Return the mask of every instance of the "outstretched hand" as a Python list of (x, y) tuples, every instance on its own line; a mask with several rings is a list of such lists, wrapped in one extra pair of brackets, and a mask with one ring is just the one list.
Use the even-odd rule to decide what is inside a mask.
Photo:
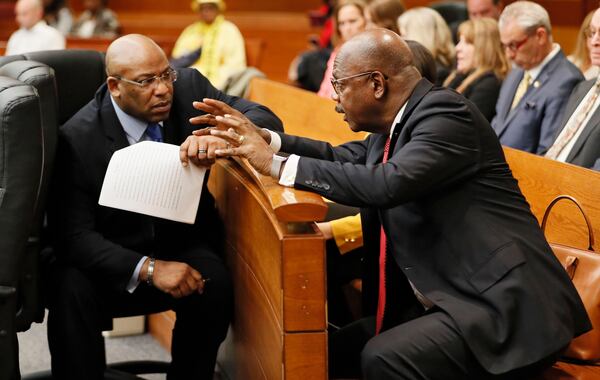
[(194, 131), (195, 135), (205, 134), (208, 132), (212, 135), (222, 138), (230, 144), (229, 148), (214, 150), (217, 157), (239, 156), (247, 158), (250, 164), (260, 173), (264, 175), (269, 175), (274, 152), (256, 126), (246, 118), (228, 114), (221, 116), (216, 116), (215, 120), (217, 124), (215, 128), (210, 128), (209, 131)]
[(189, 122), (194, 125), (204, 125), (217, 126), (216, 116), (223, 116), (227, 114), (236, 116), (245, 119), (245, 117), (242, 113), (223, 102), (218, 100), (208, 98), (204, 98), (201, 102), (197, 101), (192, 104), (195, 109), (205, 112), (206, 114), (195, 117), (189, 119)]

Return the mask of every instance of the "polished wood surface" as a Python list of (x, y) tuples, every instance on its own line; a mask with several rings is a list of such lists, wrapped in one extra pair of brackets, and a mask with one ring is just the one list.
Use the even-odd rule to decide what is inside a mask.
[[(595, 236), (600, 236), (600, 177), (600, 173), (577, 166), (559, 162), (535, 155), (505, 147), (504, 149), (507, 160), (515, 177), (533, 212), (540, 222), (549, 203), (557, 196), (562, 194), (571, 195), (579, 201), (592, 223), (593, 231)], [(546, 227), (546, 237), (551, 242), (587, 249), (587, 229), (583, 218), (577, 208), (570, 203), (560, 201), (553, 209)]]
[(352, 131), (343, 119), (343, 115), (334, 111), (335, 104), (333, 100), (321, 98), (310, 92), (267, 79), (256, 78), (251, 81), (248, 95), (249, 99), (268, 106), (283, 120), (286, 133), (327, 141), (335, 145), (354, 140), (363, 139), (367, 135), (363, 132), (357, 133)]

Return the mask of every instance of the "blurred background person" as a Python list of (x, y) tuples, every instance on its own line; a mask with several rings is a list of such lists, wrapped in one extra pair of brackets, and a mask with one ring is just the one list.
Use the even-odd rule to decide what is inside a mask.
[(364, 16), (365, 12), (365, 3), (361, 0), (340, 0), (334, 14), (335, 35), (334, 42), (336, 47), (330, 54), (318, 93), (319, 96), (331, 98), (334, 91), (331, 82), (333, 66), (334, 61), (340, 46), (346, 41), (365, 30), (366, 26), (366, 20)]
[(492, 19), (498, 20), (502, 12), (504, 6), (502, 0), (467, 0), (466, 3), (469, 16), (470, 19), (485, 17), (494, 18)]
[(12, 34), (7, 42), (6, 55), (10, 55), (21, 54), (34, 51), (47, 50), (55, 50), (64, 49), (66, 44), (64, 36), (56, 29), (47, 25), (43, 18), (43, 4), (41, 0), (18, 0), (15, 5), (15, 19), (20, 28)]
[(65, 0), (43, 0), (44, 8), (44, 17), (47, 24), (57, 29), (65, 36), (69, 34), (73, 25), (73, 19), (72, 14)]
[(462, 23), (458, 28), (459, 42), (456, 47), (456, 68), (444, 82), (444, 86), (455, 89), (475, 104), (487, 119), (491, 121), (496, 113), (495, 108), (502, 82), (509, 70), (509, 64), (501, 45), (497, 21), (491, 18), (477, 18)]
[(579, 30), (575, 47), (573, 53), (567, 57), (571, 62), (581, 70), (586, 80), (598, 77), (600, 73), (600, 68), (597, 66), (592, 64), (590, 57), (590, 53), (592, 41), (592, 37), (589, 33), (591, 20), (595, 11), (591, 11), (584, 20)]
[(407, 9), (402, 1), (403, 0), (374, 0), (367, 4), (365, 12), (365, 18), (367, 22), (367, 28), (374, 27), (379, 27), (394, 31), (395, 33), (399, 34), (397, 23), (398, 17)]
[(553, 41), (550, 19), (547, 11), (537, 3), (529, 1), (516, 1), (505, 8), (499, 20), (500, 39), (506, 54), (513, 64), (511, 71), (502, 84), (496, 107), (496, 115), (491, 123), (502, 145), (538, 154), (544, 154), (551, 144), (559, 127), (567, 100), (575, 85), (584, 79), (579, 69), (567, 60), (560, 46)]
[(455, 50), (450, 29), (440, 14), (430, 8), (422, 7), (416, 7), (406, 11), (398, 19), (398, 28), (401, 36), (406, 39), (414, 40), (420, 43), (430, 51), (436, 62), (436, 85), (441, 86), (449, 74), (454, 63)]
[(226, 7), (224, 0), (193, 0), (192, 9), (197, 12), (200, 20), (185, 28), (174, 45), (171, 62), (175, 68), (184, 67), (192, 67), (201, 72), (217, 89), (223, 89), (229, 77), (246, 69), (246, 57), (244, 39), (236, 25), (226, 20), (223, 14)]
[(84, 0), (83, 5), (85, 10), (78, 18), (70, 33), (76, 37), (87, 38), (96, 37), (113, 38), (119, 35), (120, 26), (116, 14), (108, 8), (108, 0)]

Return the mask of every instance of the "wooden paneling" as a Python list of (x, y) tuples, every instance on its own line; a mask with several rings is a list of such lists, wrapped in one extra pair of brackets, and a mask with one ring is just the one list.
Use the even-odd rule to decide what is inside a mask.
[[(583, 207), (592, 222), (593, 231), (595, 236), (600, 236), (600, 204), (598, 200), (600, 196), (600, 173), (580, 167), (551, 160), (535, 155), (504, 147), (507, 160), (515, 177), (519, 182), (519, 186), (529, 203), (534, 214), (540, 222), (547, 206), (557, 195), (566, 194), (575, 197)], [(561, 201), (553, 208), (551, 216), (547, 223), (546, 236), (550, 242), (583, 248), (587, 248), (587, 229), (584, 219), (574, 205)]]
[[(317, 8), (323, 3), (319, 0), (303, 0), (299, 1), (295, 0), (224, 0), (228, 11), (307, 11), (311, 9)], [(140, 1), (122, 0), (109, 0), (109, 7), (114, 10), (119, 11), (134, 12), (138, 11), (151, 12), (192, 12), (190, 5), (193, 0), (173, 0), (169, 1), (159, 0), (144, 0)], [(82, 10), (82, 0), (70, 0), (71, 7), (77, 10)]]
[(313, 93), (284, 84), (265, 79), (254, 79), (251, 83), (248, 97), (252, 100), (266, 105), (278, 115), (283, 120), (286, 133), (327, 141), (335, 145), (349, 141), (362, 139), (367, 135), (363, 132), (357, 133), (350, 130), (342, 115), (334, 111), (335, 101), (318, 97)]

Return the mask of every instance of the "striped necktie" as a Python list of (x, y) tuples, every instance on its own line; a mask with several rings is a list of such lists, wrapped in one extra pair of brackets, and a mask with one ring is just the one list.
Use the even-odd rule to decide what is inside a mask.
[[(380, 244), (379, 267), (379, 289), (378, 304), (376, 318), (376, 336), (380, 332), (382, 327), (385, 308), (386, 300), (386, 278), (385, 280), (386, 272), (387, 240), (385, 232), (382, 223), (380, 231)], [(384, 146), (384, 151), (382, 163), (386, 163), (388, 158), (391, 140), (389, 135)]]
[(518, 86), (514, 96), (513, 101), (511, 106), (511, 110), (515, 108), (518, 104), (525, 94), (531, 83), (531, 76), (529, 72), (525, 71), (522, 79)]
[(159, 142), (163, 142), (162, 134), (160, 124), (156, 123), (149, 123), (146, 129), (145, 133), (152, 141)]
[(584, 104), (576, 115), (572, 115), (564, 129), (559, 135), (557, 139), (550, 148), (546, 154), (545, 157), (552, 159), (557, 159), (561, 152), (565, 148), (580, 129), (584, 127), (584, 123), (593, 107), (600, 93), (600, 76), (596, 81), (595, 85), (590, 89), (591, 93)]

